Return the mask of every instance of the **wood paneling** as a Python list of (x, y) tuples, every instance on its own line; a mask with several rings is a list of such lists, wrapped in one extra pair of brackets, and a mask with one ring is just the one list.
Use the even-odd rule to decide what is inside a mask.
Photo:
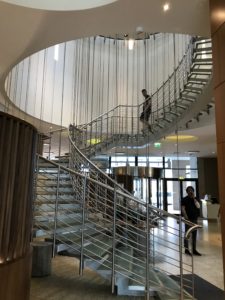
[(212, 35), (216, 32), (225, 21), (225, 1), (223, 0), (210, 0), (210, 9), (211, 25), (211, 29)]
[(211, 25), (213, 53), (214, 87), (214, 92), (216, 108), (216, 118), (218, 159), (219, 192), (220, 197), (221, 209), (221, 225), (223, 248), (223, 262), (224, 274), (225, 272), (225, 208), (225, 190), (224, 186), (225, 178), (225, 163), (224, 159), (225, 155), (225, 135), (224, 131), (225, 125), (225, 72), (225, 61), (224, 57), (225, 49), (225, 0), (210, 0), (210, 7)]
[[(220, 85), (220, 84), (225, 82), (225, 58), (224, 60), (225, 46), (224, 40), (225, 32), (225, 22), (224, 22), (219, 29), (219, 30), (214, 33), (212, 39), (213, 59), (213, 66), (214, 86), (216, 87)], [(224, 16), (225, 14), (225, 9), (224, 11)]]
[[(1, 145), (0, 150), (0, 235), (0, 277), (5, 277), (1, 274), (7, 274), (10, 280), (12, 274), (15, 282), (9, 281), (8, 285), (13, 284), (11, 288), (20, 289), (17, 285), (21, 284), (20, 280), (17, 280), (13, 273), (17, 273), (17, 267), (23, 272), (29, 270), (30, 263), (28, 258), (24, 259), (30, 252), (30, 243), (32, 223), (33, 178), (34, 170), (34, 162), (36, 150), (36, 141), (37, 133), (34, 127), (24, 121), (0, 112), (0, 141)], [(28, 299), (26, 298), (20, 298), (15, 294), (15, 298), (10, 298), (7, 293), (10, 291), (10, 285), (8, 289), (3, 289), (0, 299)], [(30, 277), (30, 272), (28, 275), (22, 274), (18, 275), (25, 279)]]
[(9, 300), (30, 300), (30, 280), (31, 268), (32, 254), (30, 250), (24, 257), (18, 259), (6, 264), (0, 266), (0, 272), (0, 299)]

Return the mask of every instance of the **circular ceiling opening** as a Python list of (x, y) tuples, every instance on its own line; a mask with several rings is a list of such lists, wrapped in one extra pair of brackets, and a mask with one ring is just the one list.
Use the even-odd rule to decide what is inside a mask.
[(71, 0), (56, 1), (48, 0), (35, 0), (31, 1), (27, 0), (2, 0), (5, 2), (26, 7), (38, 9), (51, 10), (65, 11), (74, 10), (80, 10), (89, 9), (97, 7), (106, 5), (118, 1), (116, 0), (75, 0), (77, 1)]

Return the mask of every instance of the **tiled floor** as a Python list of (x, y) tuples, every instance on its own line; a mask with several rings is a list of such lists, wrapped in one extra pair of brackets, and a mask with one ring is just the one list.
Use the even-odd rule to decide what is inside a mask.
[(194, 273), (196, 274), (220, 288), (223, 289), (223, 273), (222, 250), (222, 244), (220, 230), (220, 223), (216, 221), (210, 221), (210, 222), (205, 220), (198, 222), (204, 226), (200, 231), (199, 229), (197, 245), (198, 251), (202, 253), (202, 257), (194, 257)]
[[(110, 284), (90, 270), (85, 270), (84, 276), (80, 277), (78, 273), (78, 261), (70, 257), (63, 257), (57, 256), (52, 262), (52, 275), (44, 278), (33, 278), (31, 286), (31, 300), (60, 300), (64, 299), (68, 300), (81, 299), (99, 299), (120, 299), (122, 300), (131, 299), (135, 300), (144, 298), (139, 297), (117, 296), (111, 294), (111, 289)], [(204, 220), (199, 222), (203, 227), (198, 234), (198, 240), (197, 244), (199, 252), (203, 253), (201, 257), (194, 256), (194, 273), (222, 289), (223, 289), (223, 272), (222, 259), (221, 242), (220, 227), (218, 222), (209, 222)]]

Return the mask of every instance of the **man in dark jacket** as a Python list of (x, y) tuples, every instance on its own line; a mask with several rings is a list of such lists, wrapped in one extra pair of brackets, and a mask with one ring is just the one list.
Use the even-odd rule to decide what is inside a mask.
[[(194, 188), (191, 186), (186, 187), (187, 196), (182, 199), (181, 204), (181, 209), (183, 217), (193, 223), (197, 224), (197, 220), (200, 214), (200, 205), (199, 201), (195, 198), (194, 192)], [(193, 254), (196, 255), (201, 256), (201, 255), (196, 249), (197, 230), (192, 231), (192, 240)], [(189, 250), (188, 244), (188, 240), (186, 238), (184, 241), (185, 253), (191, 256), (191, 252)], [(185, 233), (190, 228), (186, 223), (185, 225)]]
[(143, 89), (142, 92), (143, 97), (144, 95), (145, 100), (143, 104), (143, 111), (140, 116), (140, 120), (143, 124), (143, 130), (147, 129), (151, 131), (151, 127), (149, 123), (149, 119), (151, 114), (152, 108), (152, 102), (150, 94), (149, 96), (146, 89)]

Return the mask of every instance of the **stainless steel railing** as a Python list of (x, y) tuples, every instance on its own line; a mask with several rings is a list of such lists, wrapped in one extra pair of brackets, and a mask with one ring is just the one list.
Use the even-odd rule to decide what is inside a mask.
[[(184, 255), (183, 239), (189, 238), (189, 234), (185, 235), (184, 226), (185, 220), (158, 209), (153, 206), (134, 197), (98, 168), (82, 153), (81, 149), (88, 153), (102, 143), (112, 143), (122, 137), (139, 136), (140, 127), (138, 118), (140, 111), (140, 106), (119, 106), (88, 124), (77, 127), (70, 126), (70, 163), (69, 168), (37, 156), (36, 199), (34, 205), (34, 230), (36, 238), (52, 240), (54, 245), (53, 252), (61, 250), (69, 251), (80, 259), (80, 274), (82, 274), (85, 266), (93, 267), (96, 271), (111, 279), (113, 292), (115, 285), (121, 278), (125, 279), (130, 289), (143, 289), (148, 297), (152, 291), (179, 299), (194, 298), (192, 277), (193, 273), (193, 259)], [(178, 112), (176, 104), (179, 104), (180, 91), (188, 82), (189, 71), (192, 59), (192, 46), (175, 73), (155, 95), (157, 110), (153, 110), (150, 123), (154, 125), (162, 117), (166, 118), (166, 114), (175, 108), (174, 113)], [(209, 72), (201, 78), (208, 80), (212, 73)], [(191, 230), (198, 229), (195, 224), (189, 223)], [(192, 72), (193, 78), (199, 78), (198, 72)], [(198, 56), (203, 54), (199, 51), (196, 59), (202, 60)], [(202, 66), (194, 68), (201, 70), (206, 67)], [(186, 293), (187, 288), (191, 290), (190, 294)], [(186, 274), (191, 275), (187, 279)]]
[[(205, 60), (212, 60), (212, 54), (209, 52), (205, 53), (204, 49), (210, 49), (212, 41), (208, 40), (203, 43), (199, 44), (195, 41), (191, 40), (186, 52), (177, 68), (164, 84), (152, 96), (152, 111), (149, 122), (153, 132), (159, 127), (163, 127), (163, 123), (171, 123), (182, 114), (185, 109), (189, 107), (190, 103), (197, 99), (197, 95), (185, 87), (191, 82), (194, 88), (198, 87), (198, 89), (203, 90), (205, 85), (210, 81), (212, 74), (212, 65), (207, 62), (208, 66), (204, 64)], [(72, 126), (74, 131), (74, 140), (81, 150), (88, 155), (94, 154), (108, 147), (112, 147), (118, 145), (125, 145), (143, 143), (145, 140), (141, 131), (142, 126), (139, 119), (140, 114), (142, 110), (142, 104), (133, 106), (120, 105), (101, 115), (97, 118), (86, 124), (77, 126)], [(208, 72), (205, 73), (206, 67)]]
[[(184, 278), (181, 280), (183, 274), (193, 274), (193, 261), (183, 257), (183, 240), (185, 236), (184, 229), (179, 223), (186, 222), (177, 217), (141, 201), (124, 192), (117, 184), (105, 177), (101, 176), (101, 180), (92, 178), (92, 172), (83, 172), (80, 168), (72, 170), (38, 156), (37, 195), (35, 202), (35, 217), (34, 227), (37, 237), (52, 240), (54, 245), (53, 249), (69, 249), (76, 256), (80, 258), (80, 273), (82, 274), (85, 264), (96, 269), (99, 273), (103, 272), (111, 278), (113, 291), (115, 282), (122, 278), (127, 278), (130, 288), (143, 288), (148, 295), (152, 291), (169, 295), (179, 296), (186, 293), (185, 288), (191, 286), (191, 282)], [(171, 275), (180, 279), (179, 285), (171, 279)], [(80, 156), (79, 150), (75, 148), (76, 154)], [(69, 184), (73, 184), (74, 190), (69, 188)], [(185, 290), (180, 289), (181, 283)]]

